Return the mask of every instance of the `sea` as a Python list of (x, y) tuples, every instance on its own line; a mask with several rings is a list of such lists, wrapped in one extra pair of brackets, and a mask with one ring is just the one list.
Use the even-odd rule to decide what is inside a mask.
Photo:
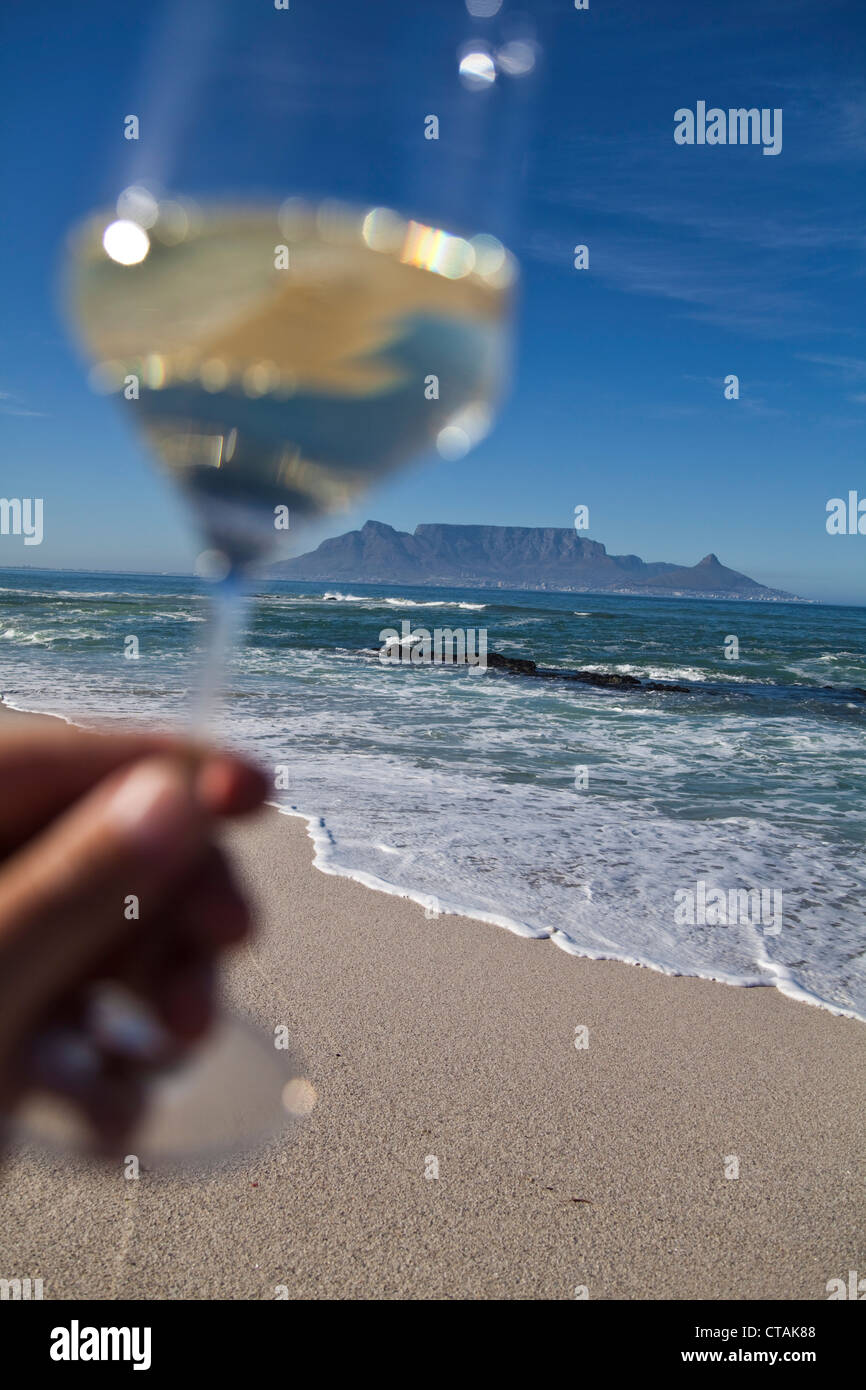
[[(528, 937), (549, 937), (566, 952), (748, 986), (768, 986), (832, 1010), (866, 1019), (866, 699), (866, 609), (853, 607), (359, 584), (343, 586), (271, 580), (255, 583), (245, 640), (231, 659), (218, 733), (259, 758), (273, 776), (273, 803), (307, 820), (319, 869), (417, 900), (425, 909), (423, 929), (434, 931), (443, 914), (463, 913)], [(184, 725), (199, 676), (208, 631), (206, 587), (192, 577), (0, 570), (0, 692), (7, 704), (88, 724)], [(405, 621), (416, 629), (483, 628), (489, 649), (551, 669), (617, 672), (688, 687), (687, 691), (610, 689), (476, 668), (381, 663), (383, 631)]]

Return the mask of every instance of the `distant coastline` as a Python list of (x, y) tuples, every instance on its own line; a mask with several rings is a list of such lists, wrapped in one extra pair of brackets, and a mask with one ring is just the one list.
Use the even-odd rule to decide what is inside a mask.
[[(559, 587), (542, 583), (533, 585), (528, 583), (510, 584), (504, 581), (464, 580), (447, 580), (440, 578), (423, 581), (412, 581), (413, 587), (449, 592), (456, 588), (470, 588), (497, 592), (569, 594), (603, 598), (617, 597), (642, 599), (715, 601), (720, 602), (767, 603), (783, 605), (822, 605), (822, 600), (806, 598), (780, 591), (771, 591), (763, 595), (740, 594), (736, 592), (637, 588)], [(406, 587), (390, 578), (374, 575), (368, 578), (342, 576), (300, 581), (307, 583), (360, 583), (390, 587)], [(266, 577), (286, 582), (295, 577), (269, 573)]]
[(573, 529), (482, 525), (422, 524), (413, 533), (401, 532), (384, 523), (369, 519), (361, 529), (324, 540), (315, 550), (270, 567), (267, 573), (274, 578), (330, 583), (409, 584), (420, 587), (457, 587), (534, 592), (614, 595), (794, 603), (813, 602), (782, 590), (772, 589), (722, 564), (712, 551), (692, 567), (664, 561), (645, 561), (637, 555), (610, 555), (603, 544), (580, 535)]
[[(672, 589), (573, 587), (560, 587), (543, 583), (538, 584), (483, 580), (462, 581), (432, 578), (411, 581), (415, 587), (446, 591), (458, 587), (471, 587), (496, 591), (559, 593), (585, 596), (701, 600), (733, 602), (749, 602), (859, 608), (865, 605), (840, 600), (834, 601), (803, 597), (781, 591), (768, 590), (765, 594), (753, 595), (731, 592), (681, 591)], [(106, 569), (95, 567), (43, 566), (23, 565), (0, 565), (0, 574), (20, 572), (54, 574), (116, 576), (145, 579), (156, 578), (188, 580), (198, 578), (193, 571), (172, 570), (166, 571)], [(340, 575), (323, 575), (307, 580), (298, 575), (279, 573), (281, 566), (272, 565), (259, 573), (253, 572), (253, 588), (257, 582), (269, 580), (288, 582), (294, 579), (304, 583), (337, 584), (351, 582), (400, 587), (404, 581), (395, 581), (393, 576), (375, 575), (363, 578)], [(201, 581), (204, 588), (208, 581)]]

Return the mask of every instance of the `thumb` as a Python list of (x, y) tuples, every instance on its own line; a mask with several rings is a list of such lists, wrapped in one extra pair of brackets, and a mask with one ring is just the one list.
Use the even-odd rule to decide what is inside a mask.
[(127, 900), (134, 894), (147, 931), (155, 930), (154, 912), (204, 848), (209, 832), (209, 819), (196, 802), (190, 768), (177, 761), (154, 757), (135, 764), (102, 783), (9, 861), (0, 872), (0, 980), (0, 1048), (16, 1041), (22, 1028), (56, 998), (73, 988), (136, 927), (125, 915)]

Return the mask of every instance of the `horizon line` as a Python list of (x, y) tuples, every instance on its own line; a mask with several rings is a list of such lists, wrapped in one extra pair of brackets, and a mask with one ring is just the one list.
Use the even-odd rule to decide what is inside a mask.
[[(728, 602), (800, 605), (804, 604), (833, 607), (849, 607), (866, 609), (866, 602), (849, 600), (831, 600), (793, 596), (789, 598), (768, 600), (752, 599), (734, 595), (717, 598), (699, 595), (694, 596), (641, 593), (619, 593), (608, 590), (525, 589), (517, 587), (504, 592), (535, 594), (542, 593), (569, 595), (578, 594), (608, 598), (643, 599), (674, 601), (721, 603)], [(202, 578), (193, 571), (165, 571), (110, 569), (62, 566), (0, 565), (0, 572), (24, 572), (69, 574), (117, 575), (146, 578), (172, 578), (197, 580), (206, 587), (213, 582)], [(414, 588), (450, 590), (458, 588), (488, 592), (487, 586), (450, 584), (394, 584), (389, 581), (356, 579), (306, 580), (263, 574), (251, 576), (255, 580), (289, 583), (350, 583), (397, 588)], [(503, 592), (497, 588), (489, 592)]]

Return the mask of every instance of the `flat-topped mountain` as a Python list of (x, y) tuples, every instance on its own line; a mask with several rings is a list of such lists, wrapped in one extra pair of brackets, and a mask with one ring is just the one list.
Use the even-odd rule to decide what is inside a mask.
[(665, 562), (646, 562), (636, 555), (610, 556), (602, 543), (580, 537), (574, 529), (477, 525), (421, 524), (413, 533), (401, 532), (386, 524), (370, 520), (360, 529), (323, 541), (315, 550), (271, 567), (273, 577), (310, 581), (388, 583), (422, 585), (556, 590), (570, 592), (592, 591), (770, 600), (789, 599), (794, 596), (772, 589), (722, 565), (713, 553), (691, 567)]

